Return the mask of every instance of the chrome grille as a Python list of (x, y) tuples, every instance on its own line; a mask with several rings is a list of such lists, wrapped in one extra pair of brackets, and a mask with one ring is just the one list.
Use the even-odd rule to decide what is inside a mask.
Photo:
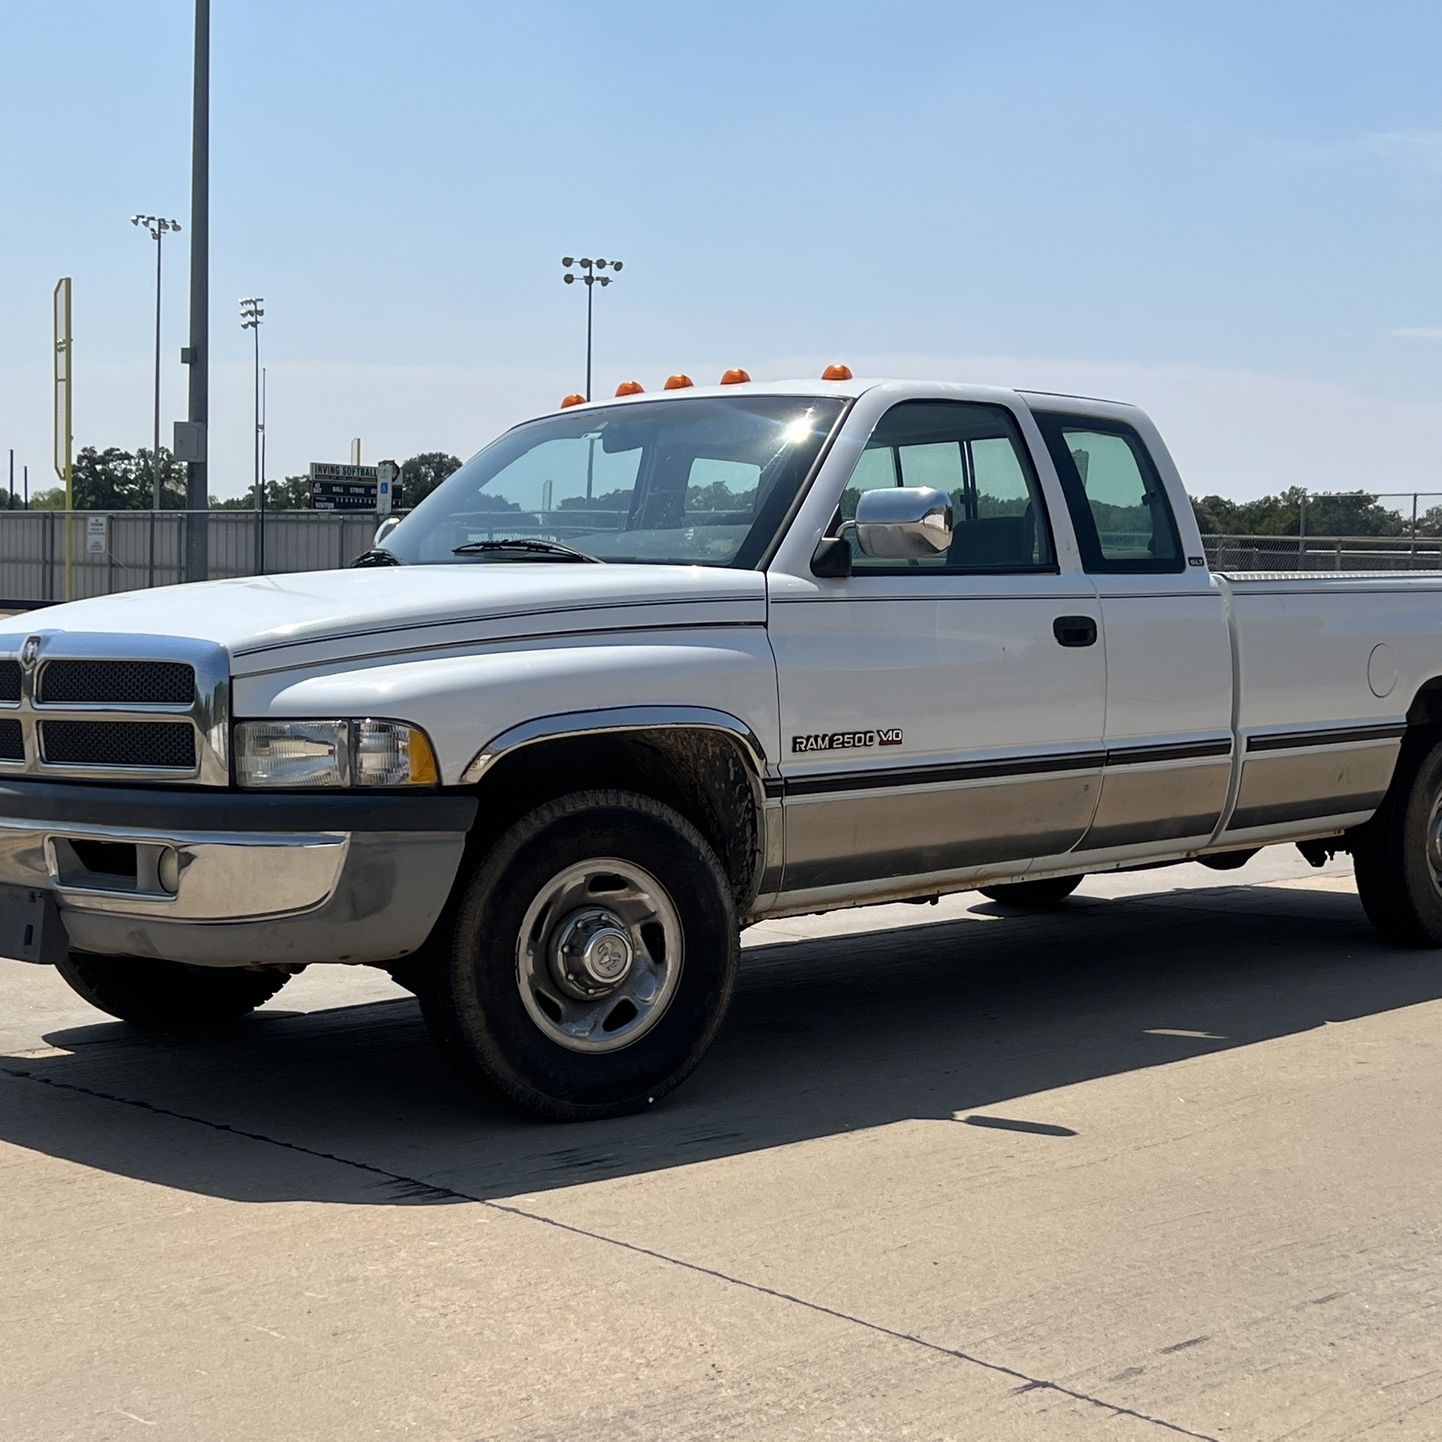
[(43, 762), (53, 765), (75, 765), (117, 770), (135, 768), (176, 770), (191, 773), (196, 767), (196, 742), (194, 726), (188, 721), (149, 721), (59, 720), (43, 719), (40, 724), (40, 739)]
[(0, 773), (80, 779), (159, 780), (221, 786), (228, 785), (229, 657), (217, 644), (171, 638), (64, 632), (0, 632)]
[(195, 695), (195, 675), (193, 667), (173, 661), (87, 660), (56, 660), (45, 663), (39, 671), (36, 700), (40, 704), (135, 704), (190, 705)]

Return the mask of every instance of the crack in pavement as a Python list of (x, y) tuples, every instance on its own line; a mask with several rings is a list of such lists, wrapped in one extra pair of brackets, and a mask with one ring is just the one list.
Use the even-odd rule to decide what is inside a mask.
[(1050, 1380), (1032, 1376), (1016, 1368), (928, 1340), (785, 1291), (515, 1205), (426, 1182), (372, 1164), (140, 1100), (71, 1082), (61, 1081), (18, 1068), (0, 1065), (0, 1075), (132, 1108), (356, 1170), (384, 1180), (412, 1200), (461, 1201), (555, 1229), (760, 1295), (977, 1367), (1019, 1383), (1011, 1395), (1043, 1391), (1151, 1425), (1194, 1442), (1222, 1442), (1218, 1438)]

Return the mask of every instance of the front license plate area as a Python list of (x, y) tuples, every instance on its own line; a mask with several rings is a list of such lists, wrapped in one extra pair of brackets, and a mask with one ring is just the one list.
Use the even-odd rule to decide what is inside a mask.
[(45, 890), (14, 886), (0, 886), (0, 956), (33, 963), (52, 964), (63, 958), (68, 949), (68, 940), (52, 893)]

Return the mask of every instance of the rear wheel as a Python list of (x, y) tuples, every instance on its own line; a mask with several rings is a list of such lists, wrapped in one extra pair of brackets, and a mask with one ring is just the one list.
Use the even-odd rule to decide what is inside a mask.
[(430, 985), (420, 991), (425, 1018), (437, 1040), (460, 1071), (529, 1111), (554, 1119), (581, 1120), (640, 1111), (676, 1087), (700, 1061), (720, 1025), (734, 985), (740, 937), (730, 887), (714, 851), (697, 830), (672, 809), (639, 794), (592, 790), (560, 799), (517, 823), (488, 851), (465, 891)]
[(1375, 817), (1351, 836), (1357, 891), (1367, 916), (1379, 934), (1397, 947), (1426, 948), (1442, 946), (1442, 743), (1434, 736), (1408, 738), (1390, 791)]
[(1076, 889), (1084, 878), (1081, 874), (998, 885), (980, 888), (982, 894), (1002, 905), (1020, 908), (1045, 908), (1055, 906), (1066, 900)]
[(76, 993), (95, 1007), (119, 1019), (147, 1028), (170, 1030), (207, 1028), (234, 1022), (272, 998), (290, 980), (291, 972), (282, 969), (210, 968), (157, 959), (105, 956), (72, 951), (56, 968)]

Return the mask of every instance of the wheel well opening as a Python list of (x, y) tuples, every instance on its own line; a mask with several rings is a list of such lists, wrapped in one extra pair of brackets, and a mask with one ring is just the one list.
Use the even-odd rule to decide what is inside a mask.
[(1412, 727), (1442, 727), (1442, 675), (1424, 683), (1418, 690), (1407, 712), (1407, 724)]
[(716, 852), (727, 875), (739, 912), (751, 903), (759, 883), (763, 825), (758, 802), (758, 780), (739, 742), (720, 731), (680, 728), (659, 729), (563, 737), (526, 745), (496, 762), (478, 784), (481, 806), (471, 844), (481, 850), (521, 817), (544, 803), (574, 792), (598, 787), (636, 791), (673, 808), (699, 830)]

